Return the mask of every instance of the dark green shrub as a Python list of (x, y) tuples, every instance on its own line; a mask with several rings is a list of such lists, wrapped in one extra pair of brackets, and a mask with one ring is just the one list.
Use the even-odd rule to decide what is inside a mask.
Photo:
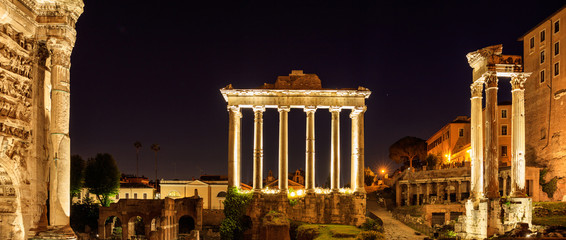
[(244, 231), (250, 228), (251, 222), (248, 216), (245, 216), (246, 210), (249, 205), (251, 201), (252, 195), (251, 193), (242, 193), (237, 189), (233, 187), (230, 187), (226, 196), (226, 200), (224, 202), (224, 210), (225, 218), (222, 222), (220, 226), (220, 231), (221, 239), (226, 240), (236, 240), (243, 239), (243, 235)]
[(356, 240), (381, 240), (385, 239), (384, 235), (380, 232), (376, 231), (369, 230), (371, 231), (362, 231), (357, 237), (356, 235)]
[(71, 212), (70, 221), (72, 229), (77, 232), (85, 232), (85, 227), (89, 225), (90, 229), (96, 232), (98, 228), (99, 205), (93, 202), (92, 198), (84, 198), (82, 203), (76, 203), (71, 206)]

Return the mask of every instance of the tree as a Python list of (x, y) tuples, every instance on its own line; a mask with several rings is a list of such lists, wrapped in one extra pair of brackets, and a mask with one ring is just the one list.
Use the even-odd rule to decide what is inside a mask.
[(160, 151), (160, 145), (158, 144), (152, 144), (150, 148), (155, 152), (155, 186), (157, 189), (157, 178), (158, 180), (157, 175), (157, 152)]
[(428, 154), (426, 157), (425, 161), (427, 165), (427, 170), (434, 170), (434, 167), (440, 163), (441, 161), (439, 155), (432, 154)]
[(110, 197), (118, 194), (120, 185), (120, 172), (114, 159), (109, 153), (98, 153), (94, 159), (89, 159), (85, 171), (85, 185), (89, 190), (89, 192), (95, 194), (102, 206), (109, 206), (112, 201), (111, 201)]
[(139, 175), (139, 154), (140, 150), (142, 147), (142, 146), (141, 142), (137, 141), (135, 143), (134, 141), (134, 146), (136, 149), (136, 177), (140, 176)]
[(70, 183), (71, 199), (79, 194), (84, 185), (85, 171), (85, 161), (78, 155), (74, 155), (72, 156), (71, 157), (71, 170)]
[(375, 176), (376, 176), (374, 172), (368, 167), (367, 166), (364, 170), (364, 182), (366, 186), (372, 186), (373, 182), (374, 184)]
[(422, 139), (409, 136), (405, 136), (407, 137), (402, 138), (389, 147), (389, 158), (398, 163), (402, 163), (406, 164), (408, 161), (410, 169), (412, 169), (414, 160), (423, 160), (426, 155), (426, 141)]

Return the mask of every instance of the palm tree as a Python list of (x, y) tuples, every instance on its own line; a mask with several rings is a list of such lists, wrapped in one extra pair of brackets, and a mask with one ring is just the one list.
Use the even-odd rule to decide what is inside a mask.
[(135, 143), (134, 141), (134, 146), (136, 149), (136, 177), (140, 176), (139, 175), (139, 154), (140, 150), (142, 147), (142, 146), (141, 142), (137, 141)]
[(159, 144), (152, 144), (150, 148), (155, 152), (155, 186), (157, 189), (157, 178), (158, 180), (157, 175), (157, 152), (160, 151), (160, 147)]

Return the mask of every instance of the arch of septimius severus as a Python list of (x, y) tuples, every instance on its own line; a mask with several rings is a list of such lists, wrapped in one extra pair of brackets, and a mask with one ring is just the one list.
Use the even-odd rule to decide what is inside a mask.
[[(323, 89), (321, 82), (316, 74), (306, 74), (299, 70), (293, 70), (289, 76), (279, 76), (275, 84), (267, 84), (255, 89), (234, 89), (231, 84), (220, 90), (228, 105), (229, 119), (228, 169), (229, 187), (239, 187), (241, 178), (241, 128), (242, 108), (252, 108), (254, 113), (253, 174), (253, 189), (254, 195), (248, 214), (252, 220), (252, 239), (258, 239), (260, 235), (261, 218), (269, 211), (274, 210), (284, 213), (293, 220), (315, 223), (337, 223), (358, 225), (365, 221), (364, 157), (364, 113), (366, 109), (365, 100), (371, 93), (368, 89), (361, 87), (354, 89)], [(305, 180), (306, 195), (294, 206), (290, 206), (287, 198), (288, 182), (288, 115), (291, 108), (303, 109), (306, 117)], [(263, 113), (268, 109), (276, 109), (279, 113), (279, 194), (263, 193)], [(315, 113), (325, 108), (331, 113), (330, 170), (330, 189), (324, 191), (315, 187)], [(340, 123), (340, 113), (350, 109), (351, 127), (351, 194), (340, 190), (340, 137), (339, 133)]]
[[(0, 239), (26, 239), (49, 225), (49, 229), (68, 230), (70, 211), (70, 145), (69, 130), (70, 86), (70, 58), (76, 37), (75, 25), (83, 10), (83, 0), (0, 0), (0, 165)], [(47, 201), (49, 201), (49, 220), (47, 216)]]

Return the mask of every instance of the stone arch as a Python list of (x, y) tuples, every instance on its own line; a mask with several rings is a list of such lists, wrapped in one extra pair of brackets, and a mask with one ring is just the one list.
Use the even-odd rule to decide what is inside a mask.
[(140, 214), (133, 214), (132, 216), (128, 218), (128, 220), (127, 225), (128, 223), (127, 231), (128, 229), (127, 235), (127, 239), (132, 239), (145, 238), (149, 237), (147, 232), (146, 231), (146, 226), (145, 221), (149, 220), (142, 215)]
[(23, 222), (23, 218), (21, 213), (19, 180), (6, 162), (8, 162), (4, 158), (0, 158), (0, 239), (23, 239), (24, 237), (25, 228)]
[(194, 218), (188, 215), (184, 215), (180, 217), (178, 221), (178, 233), (179, 235), (183, 234), (183, 235), (192, 233), (190, 232), (195, 229), (195, 222)]
[(122, 220), (117, 216), (110, 216), (105, 219), (104, 224), (104, 235), (102, 235), (108, 237), (106, 238), (118, 239), (122, 239)]

